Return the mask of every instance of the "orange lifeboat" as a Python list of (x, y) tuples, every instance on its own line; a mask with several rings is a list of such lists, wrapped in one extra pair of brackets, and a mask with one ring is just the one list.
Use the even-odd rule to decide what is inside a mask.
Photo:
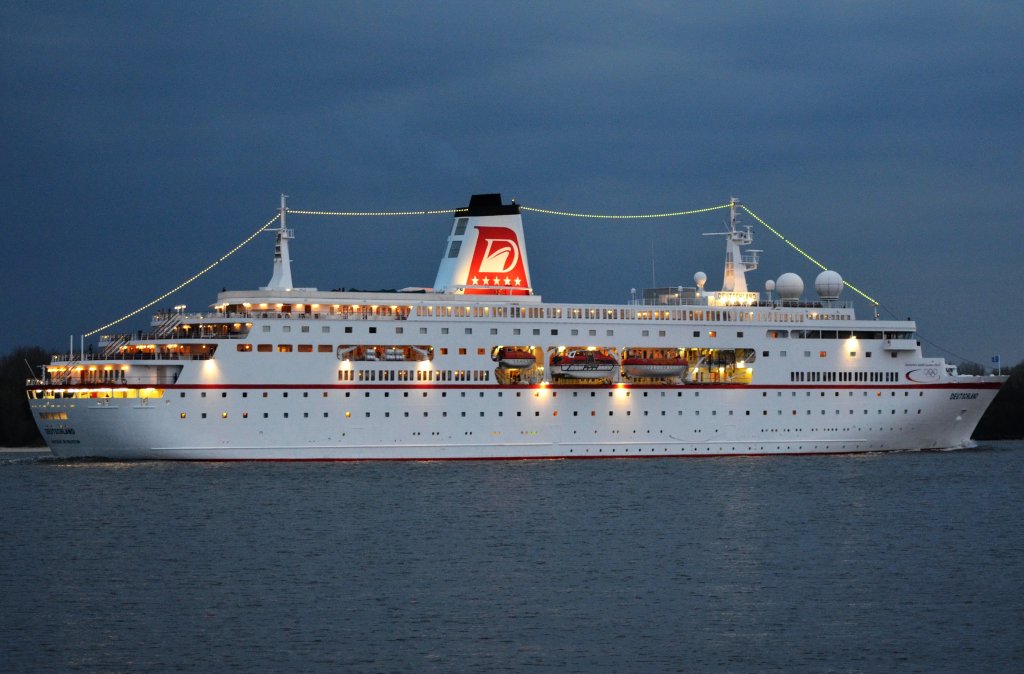
[(630, 356), (624, 359), (622, 363), (627, 376), (635, 378), (667, 378), (679, 376), (684, 372), (687, 366), (687, 361), (678, 356), (647, 358)]
[(535, 356), (529, 351), (512, 347), (502, 347), (498, 351), (496, 356), (499, 366), (504, 369), (520, 369), (532, 367), (536, 361)]
[(601, 352), (582, 350), (573, 350), (565, 353), (556, 355), (551, 358), (551, 371), (553, 375), (579, 379), (598, 379), (611, 377), (618, 365), (614, 357)]

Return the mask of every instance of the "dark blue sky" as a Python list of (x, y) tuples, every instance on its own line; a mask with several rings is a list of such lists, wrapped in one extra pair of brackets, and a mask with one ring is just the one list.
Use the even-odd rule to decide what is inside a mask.
[[(169, 290), (225, 252), (272, 216), (282, 191), (298, 209), (395, 210), (460, 207), (476, 192), (500, 192), (533, 207), (596, 212), (663, 212), (721, 204), (734, 194), (774, 226), (902, 317), (914, 317), (923, 336), (963, 357), (986, 363), (998, 352), (1008, 364), (1024, 359), (1024, 239), (1019, 226), (1024, 168), (1024, 9), (1020, 3), (642, 3), (565, 2), (167, 3), (9, 2), (0, 5), (3, 227), (8, 246), (0, 350), (28, 344), (65, 348), (70, 334), (86, 333)], [(589, 221), (525, 214), (533, 284), (550, 301), (621, 302), (650, 282), (652, 241), (658, 284), (689, 284), (695, 270), (708, 272), (710, 289), (722, 284), (722, 239), (699, 236), (720, 224), (722, 215), (639, 222)], [(301, 286), (381, 288), (431, 284), (451, 221), (445, 216), (392, 219), (319, 219), (294, 217), (293, 278)], [(163, 306), (205, 307), (221, 287), (252, 288), (268, 282), (273, 241), (268, 234)], [(755, 244), (766, 251), (752, 284), (796, 270), (810, 287), (817, 270), (757, 226)], [(141, 317), (123, 329), (146, 327)]]

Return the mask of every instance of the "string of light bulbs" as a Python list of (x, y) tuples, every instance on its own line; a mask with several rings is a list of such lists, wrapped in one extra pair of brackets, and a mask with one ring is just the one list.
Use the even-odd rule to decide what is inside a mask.
[[(710, 212), (730, 207), (731, 203), (706, 208), (675, 212), (650, 214), (627, 215), (580, 213), (558, 211), (524, 206), (520, 206), (521, 210), (530, 211), (545, 214), (573, 217), (604, 219), (635, 219), (658, 218), (690, 215)], [(821, 263), (771, 226), (745, 205), (741, 204), (739, 206), (762, 225), (788, 245), (814, 264), (823, 270), (827, 270), (826, 266)], [(880, 306), (880, 303), (844, 279), (843, 284), (876, 306)]]
[[(279, 213), (258, 229), (215, 261), (178, 285), (147, 303), (115, 320), (84, 334), (83, 337), (90, 337), (137, 315), (196, 281), (249, 243), (282, 217)], [(649, 219), (686, 216), (711, 212), (728, 208), (733, 204), (727, 203), (704, 208), (662, 213), (630, 214), (605, 214), (562, 211), (519, 205), (521, 210), (543, 214), (567, 217), (598, 219)], [(390, 217), (452, 214), (467, 212), (466, 208), (407, 211), (322, 211), (285, 209), (285, 214), (317, 216), (350, 217)], [(828, 268), (776, 230), (745, 205), (740, 204), (741, 208), (763, 226), (811, 262), (823, 270)], [(844, 280), (846, 286), (876, 306), (880, 306), (879, 302), (848, 282)]]
[[(828, 268), (772, 227), (750, 209), (746, 206), (741, 204), (742, 209), (784, 242), (822, 270), (827, 270)], [(844, 279), (843, 284), (876, 306), (880, 303)]]
[(459, 208), (457, 209), (446, 209), (414, 211), (395, 211), (361, 212), (321, 211), (295, 210), (291, 209), (286, 210), (287, 214), (322, 216), (363, 217), (388, 216), (436, 215), (437, 214), (450, 214), (467, 211), (467, 208)]
[(568, 212), (537, 208), (519, 205), (521, 210), (551, 215), (570, 217), (601, 219), (646, 219), (684, 216), (705, 213), (730, 207), (729, 203), (700, 209), (675, 212), (646, 214), (627, 214), (623, 215), (615, 214), (601, 214)]
[(192, 283), (207, 273), (247, 244), (280, 218), (280, 213), (271, 219), (245, 239), (218, 259), (180, 284), (146, 304), (119, 318), (89, 332), (84, 334), (83, 338), (92, 336), (137, 315)]

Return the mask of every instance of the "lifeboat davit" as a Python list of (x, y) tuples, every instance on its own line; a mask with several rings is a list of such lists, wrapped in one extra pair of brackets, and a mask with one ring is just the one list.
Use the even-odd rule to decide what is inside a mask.
[(687, 361), (679, 357), (644, 358), (640, 357), (627, 357), (623, 361), (624, 370), (627, 376), (635, 378), (667, 378), (679, 376), (686, 370)]
[(611, 377), (618, 365), (614, 357), (601, 352), (581, 350), (573, 350), (560, 355), (556, 355), (551, 358), (551, 371), (553, 375), (579, 379), (597, 379)]
[(536, 360), (534, 355), (530, 352), (526, 350), (509, 347), (502, 347), (497, 354), (498, 363), (501, 368), (508, 369), (520, 369), (532, 367)]

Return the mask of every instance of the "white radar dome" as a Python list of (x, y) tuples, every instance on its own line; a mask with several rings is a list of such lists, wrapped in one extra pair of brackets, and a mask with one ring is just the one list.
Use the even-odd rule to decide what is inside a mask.
[(774, 280), (769, 279), (765, 283), (765, 288), (767, 292), (771, 292), (775, 290), (776, 284)]
[(840, 274), (834, 271), (828, 270), (821, 272), (816, 278), (814, 287), (822, 300), (837, 300), (843, 289), (844, 283)]
[(781, 275), (776, 282), (776, 288), (782, 300), (786, 300), (795, 301), (799, 299), (804, 289), (804, 284), (799, 275), (789, 272)]
[(694, 281), (698, 288), (703, 289), (707, 279), (706, 273), (698, 271), (694, 276)]

